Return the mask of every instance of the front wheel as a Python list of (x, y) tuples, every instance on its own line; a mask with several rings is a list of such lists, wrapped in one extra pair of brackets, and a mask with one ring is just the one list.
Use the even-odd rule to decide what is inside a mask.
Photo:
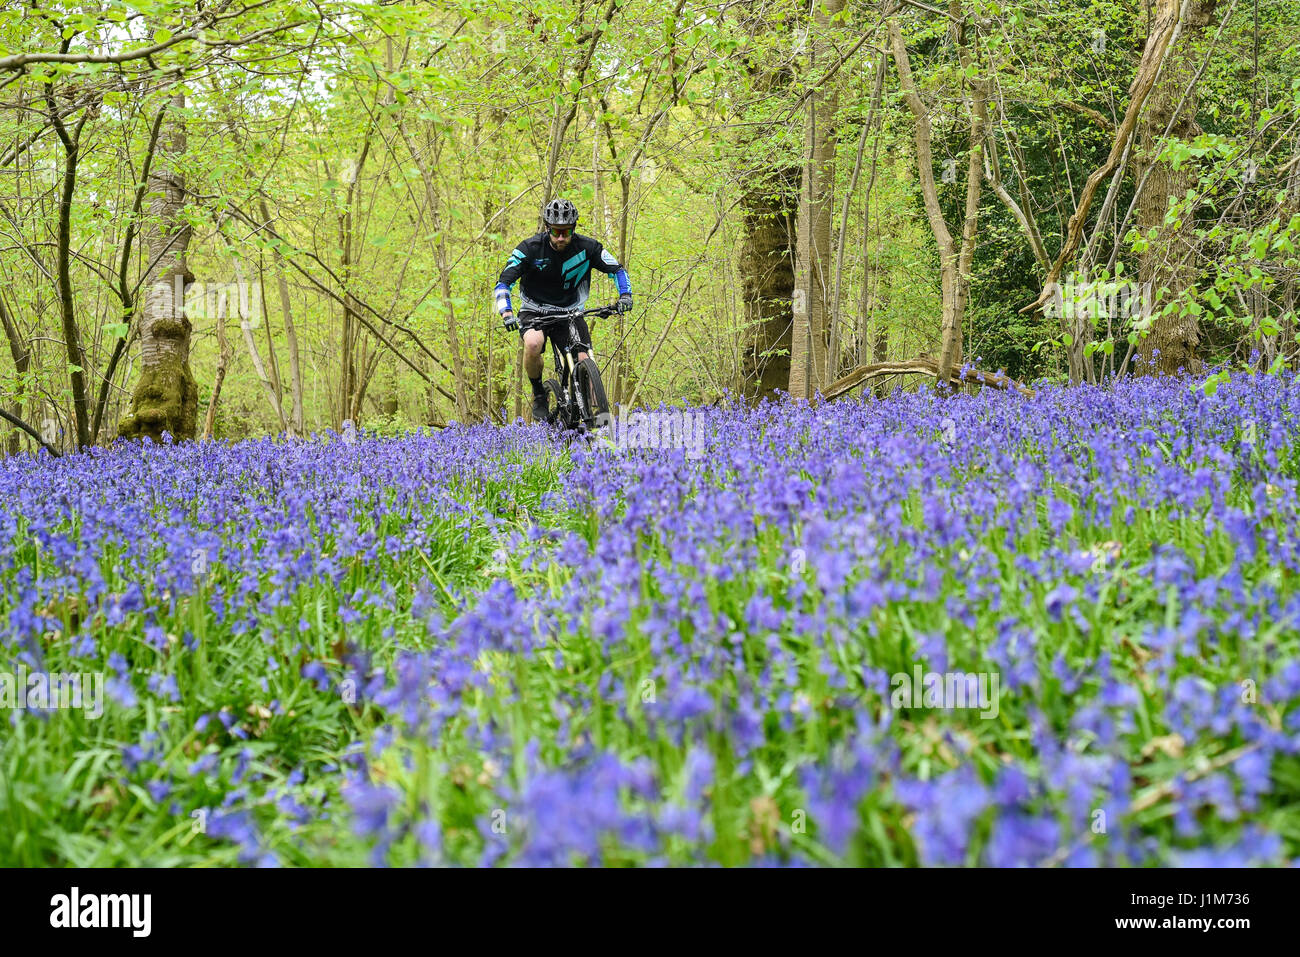
[(590, 356), (579, 362), (574, 373), (576, 390), (582, 414), (583, 423), (589, 431), (608, 426), (610, 422), (610, 409), (597, 364)]

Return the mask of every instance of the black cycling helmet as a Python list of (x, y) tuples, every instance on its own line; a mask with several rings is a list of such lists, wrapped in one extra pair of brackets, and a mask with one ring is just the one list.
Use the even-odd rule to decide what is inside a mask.
[(578, 219), (578, 212), (573, 203), (566, 199), (553, 199), (544, 208), (542, 216), (544, 224), (548, 226), (575, 226)]

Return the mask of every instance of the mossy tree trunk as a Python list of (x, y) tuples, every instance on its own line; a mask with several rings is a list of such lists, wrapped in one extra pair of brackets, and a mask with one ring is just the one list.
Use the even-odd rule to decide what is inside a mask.
[(148, 438), (161, 443), (164, 430), (176, 440), (195, 439), (197, 431), (197, 385), (189, 365), (191, 323), (184, 310), (184, 286), (191, 278), (185, 261), (191, 230), (181, 217), (185, 203), (184, 182), (176, 164), (185, 151), (186, 137), (182, 110), (185, 104), (184, 93), (176, 93), (164, 124), (159, 153), (150, 174), (149, 239), (151, 270), (144, 284), (147, 291), (140, 327), (141, 353), (141, 374), (135, 390), (130, 411), (118, 424), (121, 438)]
[(744, 235), (740, 254), (741, 290), (745, 311), (747, 341), (743, 358), (743, 375), (747, 393), (758, 400), (789, 388), (793, 319), (792, 304), (794, 281), (792, 238), (797, 204), (792, 195), (791, 185), (798, 182), (798, 167), (770, 170), (751, 181), (744, 194)]
[[(743, 229), (739, 261), (741, 294), (745, 315), (745, 338), (741, 363), (741, 376), (745, 393), (752, 401), (774, 396), (778, 390), (789, 390), (793, 327), (794, 247), (799, 201), (801, 167), (795, 158), (763, 149), (771, 133), (758, 125), (743, 141), (743, 161), (736, 174), (745, 185), (742, 191)], [(756, 92), (763, 95), (788, 92), (795, 78), (789, 67), (772, 68), (763, 62), (750, 67)]]
[[(1194, 162), (1183, 162), (1176, 170), (1172, 161), (1155, 159), (1167, 129), (1171, 138), (1188, 142), (1202, 132), (1196, 119), (1198, 99), (1195, 88), (1204, 32), (1214, 19), (1216, 0), (1195, 0), (1189, 6), (1183, 28), (1154, 87), (1139, 126), (1138, 176), (1150, 168), (1149, 178), (1138, 204), (1138, 227), (1145, 236), (1154, 230), (1158, 237), (1140, 258), (1140, 280), (1151, 285), (1157, 305), (1177, 299), (1196, 282), (1195, 251), (1191, 248), (1192, 216), (1184, 215), (1178, 223), (1165, 225), (1166, 212), (1171, 199), (1181, 199), (1197, 182), (1199, 172)], [(1157, 311), (1149, 332), (1139, 343), (1138, 374), (1175, 374), (1180, 371), (1198, 373), (1202, 367), (1197, 350), (1199, 339), (1196, 317), (1180, 308), (1167, 316)], [(1159, 0), (1158, 7), (1163, 16), (1177, 16), (1180, 0)]]

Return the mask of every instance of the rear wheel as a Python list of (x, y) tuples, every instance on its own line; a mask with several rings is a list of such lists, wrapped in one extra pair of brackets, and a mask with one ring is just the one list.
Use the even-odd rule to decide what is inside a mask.
[(585, 426), (589, 430), (606, 427), (610, 424), (610, 409), (597, 363), (591, 358), (587, 357), (579, 362), (575, 370), (575, 384)]

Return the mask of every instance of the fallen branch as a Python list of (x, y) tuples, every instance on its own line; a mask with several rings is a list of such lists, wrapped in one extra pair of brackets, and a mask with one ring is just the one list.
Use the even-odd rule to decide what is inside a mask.
[[(933, 359), (918, 358), (913, 360), (875, 363), (861, 366), (832, 383), (821, 395), (824, 401), (835, 399), (870, 379), (881, 376), (910, 373), (922, 374), (937, 378), (939, 374), (938, 365)], [(971, 368), (963, 370), (954, 370), (949, 380), (954, 383), (973, 383), (1005, 390), (1014, 390), (1031, 399), (1035, 395), (1032, 390), (1002, 373), (990, 373)]]
[(45, 442), (40, 434), (28, 424), (21, 419), (0, 408), (0, 417), (25, 432), (35, 440), (41, 448), (45, 448), (53, 457), (60, 457), (60, 452)]

